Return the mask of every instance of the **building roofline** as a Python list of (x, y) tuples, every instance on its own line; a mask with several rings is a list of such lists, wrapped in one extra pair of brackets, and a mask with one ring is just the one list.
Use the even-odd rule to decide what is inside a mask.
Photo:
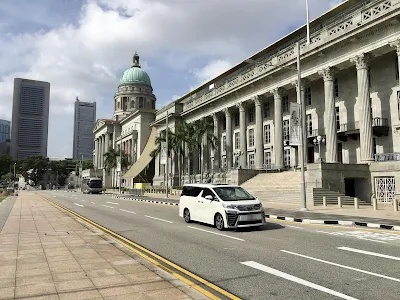
[[(257, 59), (265, 56), (265, 54), (289, 42), (297, 37), (303, 38), (302, 35), (306, 35), (307, 31), (307, 26), (305, 23), (304, 25), (291, 32), (277, 41), (273, 43), (252, 55), (228, 70), (213, 78), (195, 89), (184, 95), (178, 99), (171, 102), (170, 104), (176, 103), (181, 101), (189, 96), (198, 92), (202, 90), (206, 87), (212, 84), (217, 82), (227, 76), (234, 73), (239, 70), (247, 66), (248, 66), (247, 60), (257, 60)], [(345, 11), (359, 3), (360, 5), (360, 0), (346, 0), (326, 12), (314, 20), (310, 21), (310, 30), (312, 35), (313, 29), (317, 28), (318, 31), (318, 25), (323, 23), (327, 21), (333, 17)], [(366, 2), (368, 0), (362, 0), (362, 2)]]

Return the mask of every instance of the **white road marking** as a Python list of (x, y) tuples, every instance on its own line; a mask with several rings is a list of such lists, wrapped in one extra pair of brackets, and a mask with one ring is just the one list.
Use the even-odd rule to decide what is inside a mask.
[(122, 209), (118, 209), (121, 211), (133, 214), (137, 214), (135, 212), (124, 210)]
[(80, 200), (83, 201), (87, 201), (85, 200)]
[(400, 235), (396, 234), (384, 233), (380, 233), (364, 231), (346, 231), (332, 232), (326, 231), (316, 230), (316, 232), (322, 233), (330, 235), (339, 236), (351, 237), (363, 240), (373, 241), (375, 242), (386, 243), (386, 241), (391, 241), (400, 240)]
[(83, 205), (76, 203), (73, 204), (80, 207), (85, 207)]
[(304, 228), (296, 226), (290, 225), (285, 225), (285, 227), (289, 227), (299, 229), (304, 229)]
[(292, 275), (280, 271), (269, 267), (258, 263), (253, 261), (248, 261), (246, 262), (241, 262), (241, 264), (251, 267), (270, 274), (280, 277), (285, 279), (320, 291), (343, 299), (350, 300), (356, 300), (358, 299), (341, 293), (322, 286), (313, 283)]
[(377, 253), (363, 250), (347, 247), (337, 247), (337, 249), (353, 252), (369, 255), (374, 256), (396, 260), (400, 261), (400, 257), (393, 256)]
[(95, 204), (95, 202), (91, 202), (91, 204)]
[(106, 203), (115, 205), (119, 205), (119, 203), (110, 202), (106, 202)]
[(227, 235), (219, 233), (206, 230), (190, 226), (187, 227), (189, 228), (205, 232), (217, 235), (226, 237), (237, 240), (241, 241), (245, 241), (245, 240), (240, 238), (234, 237)]
[(105, 207), (114, 209), (115, 207), (108, 206), (106, 205), (101, 205)]
[(145, 217), (157, 220), (169, 223), (173, 223), (173, 222), (161, 219), (153, 217), (146, 215), (145, 216)]
[(282, 252), (290, 254), (301, 257), (320, 262), (328, 264), (346, 269), (347, 269), (351, 270), (370, 275), (387, 279), (398, 282), (400, 282), (400, 279), (380, 274), (367, 271), (360, 269), (355, 268), (339, 264), (323, 260), (300, 254), (284, 250), (281, 250), (281, 253)]

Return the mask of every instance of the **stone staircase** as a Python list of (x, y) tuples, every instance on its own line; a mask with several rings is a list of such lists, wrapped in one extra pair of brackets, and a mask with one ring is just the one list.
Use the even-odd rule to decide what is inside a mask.
[[(301, 200), (301, 173), (298, 171), (283, 171), (285, 172), (265, 173), (259, 174), (240, 185), (252, 195), (264, 202), (272, 202), (287, 203), (298, 204)], [(312, 189), (307, 189), (307, 199), (312, 199)]]
[[(313, 201), (314, 205), (323, 205), (323, 196), (327, 197), (326, 198), (327, 205), (338, 205), (338, 197), (341, 197), (342, 205), (354, 205), (354, 198), (349, 196), (345, 196), (345, 195), (338, 192), (327, 189), (321, 188), (314, 188), (313, 191)], [(367, 202), (360, 199), (359, 200), (359, 205), (371, 205), (371, 204)]]

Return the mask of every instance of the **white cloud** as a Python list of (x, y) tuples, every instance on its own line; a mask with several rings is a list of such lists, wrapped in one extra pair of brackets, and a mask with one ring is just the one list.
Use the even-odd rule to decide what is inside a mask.
[[(18, 35), (0, 31), (2, 50), (0, 56), (0, 118), (11, 118), (13, 78), (18, 77), (49, 81), (51, 85), (51, 113), (49, 139), (50, 155), (59, 155), (59, 148), (66, 147), (65, 137), (60, 138), (59, 131), (65, 128), (65, 122), (72, 123), (73, 103), (77, 95), (83, 101), (98, 101), (98, 117), (108, 117), (112, 115), (112, 96), (117, 87), (119, 78), (123, 69), (129, 67), (134, 50), (139, 50), (142, 66), (148, 69), (154, 85), (156, 76), (161, 69), (182, 78), (192, 74), (192, 81), (177, 80), (165, 83), (165, 87), (154, 86), (159, 105), (165, 103), (165, 99), (171, 99), (173, 95), (186, 93), (195, 82), (202, 83), (216, 76), (244, 58), (266, 46), (286, 33), (287, 29), (305, 22), (304, 0), (233, 0), (219, 1), (215, 0), (193, 1), (171, 0), (86, 0), (81, 7), (80, 14), (50, 30), (46, 28), (33, 33), (27, 28), (21, 28)], [(311, 12), (315, 16), (330, 8), (337, 0), (310, 0)], [(63, 132), (72, 142), (72, 132)], [(164, 81), (170, 78), (162, 76)]]

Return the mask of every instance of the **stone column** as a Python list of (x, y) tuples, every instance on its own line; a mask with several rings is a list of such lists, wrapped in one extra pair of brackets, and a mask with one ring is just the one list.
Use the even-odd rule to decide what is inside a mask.
[(390, 46), (395, 48), (397, 53), (398, 64), (398, 68), (399, 80), (398, 85), (400, 85), (400, 39), (397, 39), (397, 40), (390, 42)]
[(232, 125), (231, 112), (229, 108), (224, 109), (224, 110), (226, 118), (226, 152), (227, 168), (228, 170), (232, 169)]
[(109, 141), (110, 141), (109, 137), (110, 137), (108, 132), (106, 132), (105, 137), (105, 153), (106, 153), (108, 152), (110, 147), (109, 146)]
[(247, 136), (246, 115), (246, 106), (244, 102), (242, 102), (236, 105), (239, 109), (240, 127), (240, 153), (239, 162), (242, 169), (246, 169), (248, 168), (247, 163)]
[(102, 169), (103, 165), (102, 167), (103, 153), (103, 145), (102, 136), (99, 136), (99, 151), (98, 164), (100, 169)]
[(98, 140), (96, 137), (95, 142), (95, 156), (93, 162), (94, 165), (97, 170), (98, 167), (98, 151), (99, 149)]
[(106, 152), (105, 151), (106, 147), (105, 142), (105, 137), (106, 136), (102, 135), (102, 157), (101, 164), (103, 169), (104, 167), (105, 156), (104, 156)]
[(255, 104), (255, 115), (256, 119), (255, 132), (255, 144), (256, 148), (255, 159), (255, 168), (258, 169), (262, 169), (263, 167), (264, 153), (264, 148), (263, 127), (263, 123), (262, 106), (261, 97), (256, 95), (253, 99)]
[(372, 117), (371, 103), (370, 96), (368, 77), (368, 67), (370, 58), (370, 54), (360, 54), (350, 60), (356, 64), (357, 71), (358, 93), (359, 112), (360, 126), (360, 143), (361, 161), (364, 162), (374, 161), (373, 144)]
[(214, 136), (216, 137), (216, 141), (214, 151), (214, 161), (213, 165), (214, 171), (215, 171), (221, 167), (220, 162), (221, 157), (220, 148), (221, 143), (220, 139), (219, 128), (219, 121), (217, 113), (213, 113), (214, 131)]
[(272, 91), (274, 98), (274, 148), (275, 164), (275, 168), (282, 169), (284, 165), (283, 153), (284, 149), (283, 140), (283, 123), (282, 100), (282, 88), (277, 88)]
[(325, 103), (325, 116), (324, 120), (325, 124), (326, 144), (326, 162), (331, 163), (337, 163), (337, 150), (338, 144), (336, 122), (336, 113), (334, 93), (334, 68), (329, 67), (319, 71), (319, 74), (323, 76), (324, 83)]

